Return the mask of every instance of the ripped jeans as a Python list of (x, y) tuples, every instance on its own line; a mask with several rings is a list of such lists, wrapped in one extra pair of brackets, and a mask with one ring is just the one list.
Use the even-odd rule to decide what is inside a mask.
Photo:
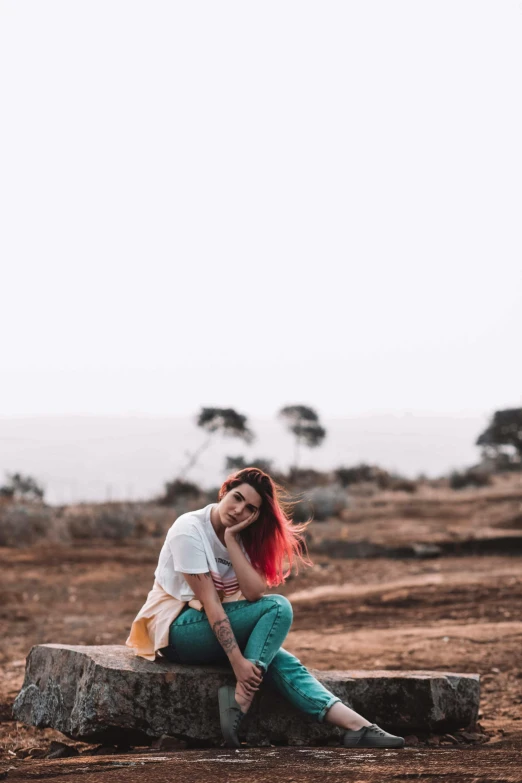
[[(341, 700), (324, 687), (297, 658), (281, 647), (291, 625), (293, 617), (292, 607), (287, 598), (281, 595), (274, 594), (264, 596), (253, 603), (245, 600), (222, 603), (223, 608), (229, 620), (237, 642), (244, 656), (264, 671), (263, 682), (268, 682), (272, 685), (295, 706), (320, 722), (333, 704)], [(203, 664), (228, 663), (228, 657), (214, 634), (205, 612), (186, 606), (170, 626), (169, 645), (159, 651), (170, 661), (183, 664)]]

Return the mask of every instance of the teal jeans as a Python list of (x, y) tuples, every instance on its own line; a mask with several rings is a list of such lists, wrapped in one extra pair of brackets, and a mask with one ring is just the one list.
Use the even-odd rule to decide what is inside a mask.
[[(223, 608), (229, 620), (237, 642), (245, 657), (263, 670), (263, 682), (269, 682), (296, 707), (322, 722), (326, 713), (332, 705), (340, 700), (313, 677), (297, 658), (281, 647), (291, 626), (293, 615), (291, 604), (285, 596), (275, 594), (264, 596), (253, 603), (245, 600), (222, 603)], [(159, 651), (170, 661), (183, 664), (200, 664), (229, 663), (228, 657), (214, 634), (205, 612), (190, 608), (187, 604), (169, 628), (169, 645)]]

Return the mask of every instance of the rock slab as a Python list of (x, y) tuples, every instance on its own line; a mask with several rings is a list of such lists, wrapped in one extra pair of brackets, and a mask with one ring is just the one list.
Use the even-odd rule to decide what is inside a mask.
[[(222, 744), (216, 692), (221, 685), (234, 683), (233, 671), (229, 667), (176, 665), (160, 659), (150, 662), (136, 656), (126, 646), (77, 646), (46, 644), (33, 647), (27, 660), (24, 684), (14, 703), (13, 713), (16, 720), (42, 728), (53, 727), (72, 739), (90, 742), (150, 744), (152, 739), (167, 735), (183, 739), (191, 746), (213, 746)], [(356, 711), (385, 728), (404, 735), (417, 731), (449, 731), (474, 725), (478, 714), (480, 687), (478, 675), (427, 671), (310, 671), (328, 689)], [(248, 714), (241, 724), (240, 736), (252, 745), (284, 744), (295, 745), (319, 745), (340, 739), (343, 731), (327, 723), (319, 723), (295, 708), (266, 684), (261, 687)]]

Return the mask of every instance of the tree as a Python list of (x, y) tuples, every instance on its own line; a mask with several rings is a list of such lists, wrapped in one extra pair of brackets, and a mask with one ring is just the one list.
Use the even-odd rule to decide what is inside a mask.
[[(489, 425), (476, 441), (476, 445), (482, 446), (486, 455), (505, 461), (506, 457), (512, 465), (522, 465), (522, 408), (515, 408), (496, 411)], [(506, 454), (505, 447), (512, 450)]]
[(282, 408), (279, 412), (278, 416), (286, 422), (288, 428), (295, 436), (294, 469), (297, 472), (299, 460), (299, 450), (301, 443), (312, 449), (320, 445), (326, 436), (326, 430), (320, 425), (318, 415), (312, 408), (302, 405), (295, 405)]
[(189, 456), (189, 460), (179, 475), (178, 479), (184, 479), (190, 469), (194, 466), (201, 455), (208, 447), (212, 441), (213, 437), (219, 432), (226, 437), (236, 437), (241, 439), (247, 443), (251, 443), (255, 437), (253, 433), (247, 426), (247, 417), (238, 413), (232, 408), (225, 409), (219, 408), (202, 408), (196, 419), (196, 425), (208, 433), (208, 436), (198, 449)]
[(198, 498), (202, 494), (202, 490), (197, 485), (192, 482), (181, 479), (175, 479), (174, 481), (165, 483), (165, 491), (163, 496), (158, 499), (158, 502), (162, 505), (174, 505), (181, 500), (189, 500)]
[(0, 487), (0, 496), (15, 500), (26, 500), (28, 501), (43, 500), (45, 492), (43, 487), (41, 487), (35, 479), (28, 475), (23, 475), (19, 473), (10, 474), (6, 473), (8, 483)]

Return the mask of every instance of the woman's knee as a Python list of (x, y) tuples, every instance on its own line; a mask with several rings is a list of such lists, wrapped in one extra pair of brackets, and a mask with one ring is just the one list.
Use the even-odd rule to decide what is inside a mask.
[(266, 602), (268, 610), (276, 607), (279, 614), (282, 617), (291, 625), (293, 618), (293, 611), (291, 603), (285, 596), (278, 594), (271, 594), (263, 597), (261, 600)]

